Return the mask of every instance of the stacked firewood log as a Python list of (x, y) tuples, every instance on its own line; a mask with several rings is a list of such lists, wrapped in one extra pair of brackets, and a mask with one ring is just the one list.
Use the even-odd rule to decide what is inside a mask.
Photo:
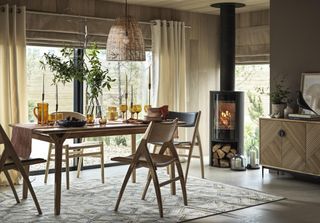
[(232, 148), (233, 147), (229, 144), (216, 144), (212, 146), (213, 160), (213, 166), (220, 167), (230, 167), (230, 160), (236, 155), (237, 151), (236, 149)]

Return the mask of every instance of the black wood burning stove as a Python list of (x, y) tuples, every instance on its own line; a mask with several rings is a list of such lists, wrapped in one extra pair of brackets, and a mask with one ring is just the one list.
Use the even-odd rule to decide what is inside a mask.
[(220, 91), (211, 91), (210, 94), (210, 151), (210, 165), (222, 167), (230, 167), (230, 160), (237, 154), (243, 154), (243, 148), (244, 104), (244, 93), (242, 92), (234, 91), (235, 85), (235, 9), (246, 5), (239, 3), (217, 3), (210, 6), (220, 8), (220, 87)]
[[(244, 119), (243, 121), (244, 113), (244, 92), (232, 91), (211, 91), (210, 94), (210, 165), (214, 166), (225, 167), (230, 167), (230, 159), (236, 154), (243, 154), (243, 141)], [(219, 149), (223, 149), (226, 145), (228, 149), (224, 149), (225, 154), (214, 156), (214, 148)], [(225, 165), (221, 164), (221, 160), (225, 160)]]

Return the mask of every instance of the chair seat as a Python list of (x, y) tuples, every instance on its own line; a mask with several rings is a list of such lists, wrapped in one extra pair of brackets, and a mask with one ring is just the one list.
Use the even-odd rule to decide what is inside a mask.
[[(172, 143), (176, 146), (184, 145), (187, 146), (191, 146), (192, 143), (189, 141), (175, 141)], [(155, 142), (151, 144), (153, 144), (159, 146), (160, 146), (164, 143), (159, 142)]]
[[(164, 167), (175, 161), (177, 159), (171, 156), (157, 154), (151, 153), (150, 155), (153, 162), (157, 167)], [(134, 154), (126, 157), (114, 157), (110, 159), (113, 161), (117, 161), (123, 163), (130, 164), (132, 161), (134, 157)], [(145, 166), (145, 164), (147, 164), (146, 158), (144, 157), (140, 157), (139, 160), (137, 167), (141, 166)]]
[[(33, 165), (34, 164), (45, 163), (46, 161), (45, 159), (39, 158), (31, 158), (27, 159), (22, 159), (20, 160), (23, 166)], [(9, 159), (9, 161), (5, 163), (4, 168), (5, 169), (14, 169), (16, 165), (11, 161)]]
[(80, 149), (87, 148), (99, 147), (103, 145), (103, 142), (97, 141), (84, 141), (86, 142), (78, 143), (72, 143), (68, 144), (68, 149), (75, 149), (82, 148)]

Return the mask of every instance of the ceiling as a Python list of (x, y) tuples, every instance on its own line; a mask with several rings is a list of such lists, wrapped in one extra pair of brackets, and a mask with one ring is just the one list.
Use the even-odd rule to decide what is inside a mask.
[[(227, 2), (236, 2), (243, 3), (247, 6), (237, 9), (236, 12), (239, 13), (241, 12), (256, 11), (270, 8), (269, 7), (269, 0), (236, 0), (238, 1), (232, 0), (204, 0), (128, 0), (128, 4), (142, 5), (146, 6), (157, 7), (168, 8), (180, 10), (200, 13), (211, 14), (219, 15), (219, 10), (215, 8), (209, 6), (214, 3)], [(123, 3), (126, 1), (124, 0), (110, 0), (108, 1)]]

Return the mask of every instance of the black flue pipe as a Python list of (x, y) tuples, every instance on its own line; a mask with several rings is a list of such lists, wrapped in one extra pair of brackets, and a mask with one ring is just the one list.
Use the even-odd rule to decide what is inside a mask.
[(220, 91), (234, 91), (235, 87), (235, 8), (244, 7), (245, 5), (241, 3), (218, 3), (210, 5), (211, 7), (220, 8)]

